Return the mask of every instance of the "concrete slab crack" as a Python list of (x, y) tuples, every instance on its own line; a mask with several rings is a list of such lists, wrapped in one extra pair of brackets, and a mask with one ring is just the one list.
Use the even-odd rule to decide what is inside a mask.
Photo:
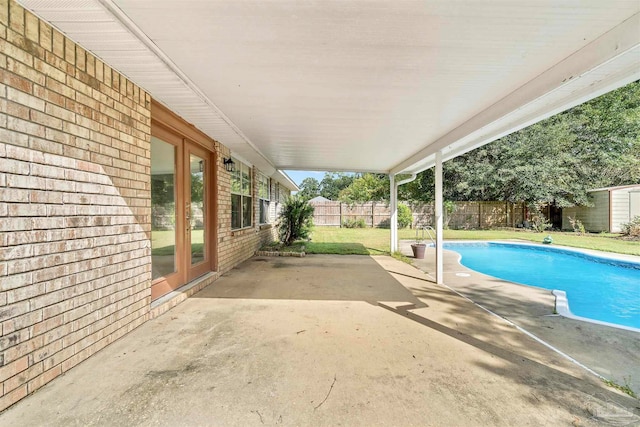
[(337, 380), (335, 373), (334, 375), (334, 379), (327, 394), (320, 404), (318, 404), (315, 408), (314, 406), (314, 411), (324, 404), (325, 402), (328, 398)]

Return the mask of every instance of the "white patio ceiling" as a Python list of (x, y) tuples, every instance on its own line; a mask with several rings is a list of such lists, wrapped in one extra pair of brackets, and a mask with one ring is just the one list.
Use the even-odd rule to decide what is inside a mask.
[(417, 172), (433, 165), (435, 152), (441, 149), (446, 160), (576, 104), (640, 78), (640, 0), (486, 0), (366, 1), (42, 0), (19, 1), (151, 93), (156, 98), (215, 139), (230, 147), (235, 154), (277, 177), (283, 169), (387, 172)]

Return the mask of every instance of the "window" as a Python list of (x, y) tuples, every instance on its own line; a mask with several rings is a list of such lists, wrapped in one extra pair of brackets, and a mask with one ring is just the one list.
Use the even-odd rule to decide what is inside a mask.
[(270, 182), (269, 178), (264, 175), (259, 173), (257, 177), (258, 181), (258, 186), (259, 212), (259, 220), (260, 224), (265, 224), (269, 222), (270, 187)]
[(252, 184), (251, 171), (250, 167), (234, 159), (237, 166), (232, 174), (231, 179), (232, 220), (231, 229), (238, 229), (252, 226), (252, 201), (251, 192)]

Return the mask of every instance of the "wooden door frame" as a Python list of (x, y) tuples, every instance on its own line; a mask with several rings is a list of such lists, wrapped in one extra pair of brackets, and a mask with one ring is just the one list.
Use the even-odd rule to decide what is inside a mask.
[[(177, 273), (179, 281), (177, 285), (166, 278), (159, 278), (153, 281), (151, 287), (152, 300), (156, 299), (187, 283), (195, 278), (194, 274), (200, 275), (218, 269), (218, 191), (218, 143), (171, 111), (167, 107), (152, 99), (151, 108), (151, 135), (178, 147), (176, 151), (176, 188), (183, 189), (185, 185), (184, 180), (185, 175), (184, 156), (186, 144), (191, 144), (202, 149), (207, 152), (209, 185), (205, 195), (208, 208), (206, 213), (209, 226), (205, 228), (205, 237), (209, 250), (209, 262), (203, 272), (197, 272), (189, 276), (189, 268), (184, 261), (186, 248), (184, 236), (184, 232), (178, 233), (180, 237), (176, 236), (176, 265), (184, 266)], [(182, 225), (181, 230), (185, 230), (184, 217), (184, 203), (176, 203), (176, 226)], [(178, 254), (178, 240), (179, 238), (183, 249), (182, 254)]]
[[(180, 230), (184, 229), (184, 208), (177, 200), (177, 193), (184, 185), (184, 174), (180, 173), (183, 168), (183, 157), (181, 154), (182, 138), (160, 126), (156, 126), (152, 131), (152, 136), (157, 138), (164, 142), (173, 146), (175, 155), (174, 160), (174, 169), (175, 229)], [(184, 233), (175, 232), (174, 260), (175, 272), (167, 276), (163, 276), (152, 280), (151, 291), (152, 300), (157, 298), (177, 288), (185, 283), (184, 262), (185, 250)]]
[[(186, 281), (188, 282), (213, 270), (213, 256), (215, 245), (211, 240), (214, 217), (212, 214), (211, 204), (210, 187), (213, 187), (215, 182), (211, 174), (212, 168), (212, 160), (213, 156), (211, 152), (207, 150), (185, 138), (183, 148), (183, 164), (190, 164), (189, 156), (192, 154), (203, 157), (205, 163), (204, 176), (208, 178), (204, 184), (205, 191), (204, 195), (205, 215), (203, 219), (205, 225), (203, 238), (204, 242), (205, 256), (205, 260), (194, 266), (190, 263), (190, 257), (186, 257), (185, 263)], [(190, 182), (185, 179), (183, 183), (183, 188), (185, 193), (185, 197), (188, 197), (188, 190), (190, 190)], [(184, 169), (184, 178), (188, 175), (187, 169)], [(185, 253), (190, 250), (185, 243)], [(186, 216), (185, 218), (185, 227), (186, 225)]]

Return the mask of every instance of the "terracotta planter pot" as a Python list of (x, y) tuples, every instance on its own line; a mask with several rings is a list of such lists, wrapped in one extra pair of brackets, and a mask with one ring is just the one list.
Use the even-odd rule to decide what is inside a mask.
[(411, 244), (412, 252), (413, 250), (413, 255), (415, 259), (424, 259), (425, 254), (426, 244), (422, 243)]

